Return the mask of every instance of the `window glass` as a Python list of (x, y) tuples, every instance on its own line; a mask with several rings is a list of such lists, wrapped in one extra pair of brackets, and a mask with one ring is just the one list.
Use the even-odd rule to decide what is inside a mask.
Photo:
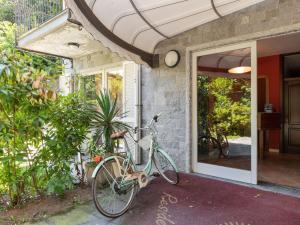
[(100, 74), (97, 74), (93, 75), (82, 77), (81, 82), (80, 89), (84, 95), (87, 102), (92, 102), (96, 101), (96, 96), (99, 95), (102, 88), (102, 75)]
[(122, 72), (111, 72), (107, 73), (107, 78), (108, 90), (113, 98), (117, 98), (117, 107), (118, 107), (120, 111), (120, 115), (123, 111), (123, 77), (121, 73)]
[(95, 87), (96, 95), (99, 95), (102, 89), (102, 76), (101, 74), (97, 74), (96, 76), (95, 74)]

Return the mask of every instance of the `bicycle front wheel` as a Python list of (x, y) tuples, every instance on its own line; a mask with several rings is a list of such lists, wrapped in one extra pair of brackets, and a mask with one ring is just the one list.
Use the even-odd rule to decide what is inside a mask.
[[(92, 182), (92, 186), (93, 200), (98, 211), (104, 215), (113, 218), (118, 217), (125, 213), (129, 208), (134, 198), (136, 186), (136, 183), (132, 182), (124, 182), (124, 176), (121, 174), (124, 174), (124, 157), (114, 157), (104, 162), (102, 166), (98, 170), (96, 175)], [(132, 169), (132, 164), (128, 168)]]
[(179, 180), (179, 175), (176, 168), (175, 167), (174, 163), (171, 162), (169, 158), (165, 153), (160, 150), (156, 150), (158, 151), (154, 151), (153, 158), (154, 164), (160, 174), (165, 180), (174, 185), (178, 184)]

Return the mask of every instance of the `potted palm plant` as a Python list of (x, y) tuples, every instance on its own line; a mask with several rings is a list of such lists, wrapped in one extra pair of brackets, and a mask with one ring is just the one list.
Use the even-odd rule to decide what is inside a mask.
[(112, 139), (111, 136), (113, 134), (120, 131), (129, 130), (130, 126), (119, 119), (123, 117), (127, 114), (122, 112), (121, 112), (117, 105), (117, 97), (113, 98), (107, 90), (105, 90), (100, 92), (100, 95), (96, 97), (96, 107), (92, 111), (92, 115), (91, 128), (93, 135), (93, 137), (89, 146), (89, 151), (91, 162), (86, 165), (87, 169), (86, 173), (88, 184), (91, 179), (91, 176), (94, 169), (97, 164), (103, 159), (109, 155), (115, 154), (115, 150), (119, 144), (118, 140)]

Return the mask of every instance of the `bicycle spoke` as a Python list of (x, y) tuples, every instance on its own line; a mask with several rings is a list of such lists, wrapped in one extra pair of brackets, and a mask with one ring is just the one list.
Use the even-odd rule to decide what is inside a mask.
[[(111, 177), (114, 182), (115, 180), (108, 170), (107, 170), (105, 166), (103, 164), (103, 167), (110, 176)], [(110, 183), (111, 186), (111, 182), (108, 183)], [(107, 180), (109, 181), (109, 179)]]
[[(113, 201), (112, 213), (113, 211), (114, 213), (115, 205), (115, 201)], [(115, 197), (115, 192), (114, 194), (114, 199)]]

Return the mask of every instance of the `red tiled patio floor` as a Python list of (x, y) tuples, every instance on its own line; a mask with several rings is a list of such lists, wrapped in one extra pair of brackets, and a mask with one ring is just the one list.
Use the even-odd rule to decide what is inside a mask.
[(122, 219), (122, 224), (127, 225), (166, 225), (170, 224), (185, 225), (273, 225), (300, 225), (300, 198), (291, 197), (283, 195), (234, 184), (187, 174), (180, 174), (180, 182), (178, 186), (173, 186), (167, 183), (161, 178), (153, 180), (150, 185), (139, 193), (131, 210), (124, 215)]

